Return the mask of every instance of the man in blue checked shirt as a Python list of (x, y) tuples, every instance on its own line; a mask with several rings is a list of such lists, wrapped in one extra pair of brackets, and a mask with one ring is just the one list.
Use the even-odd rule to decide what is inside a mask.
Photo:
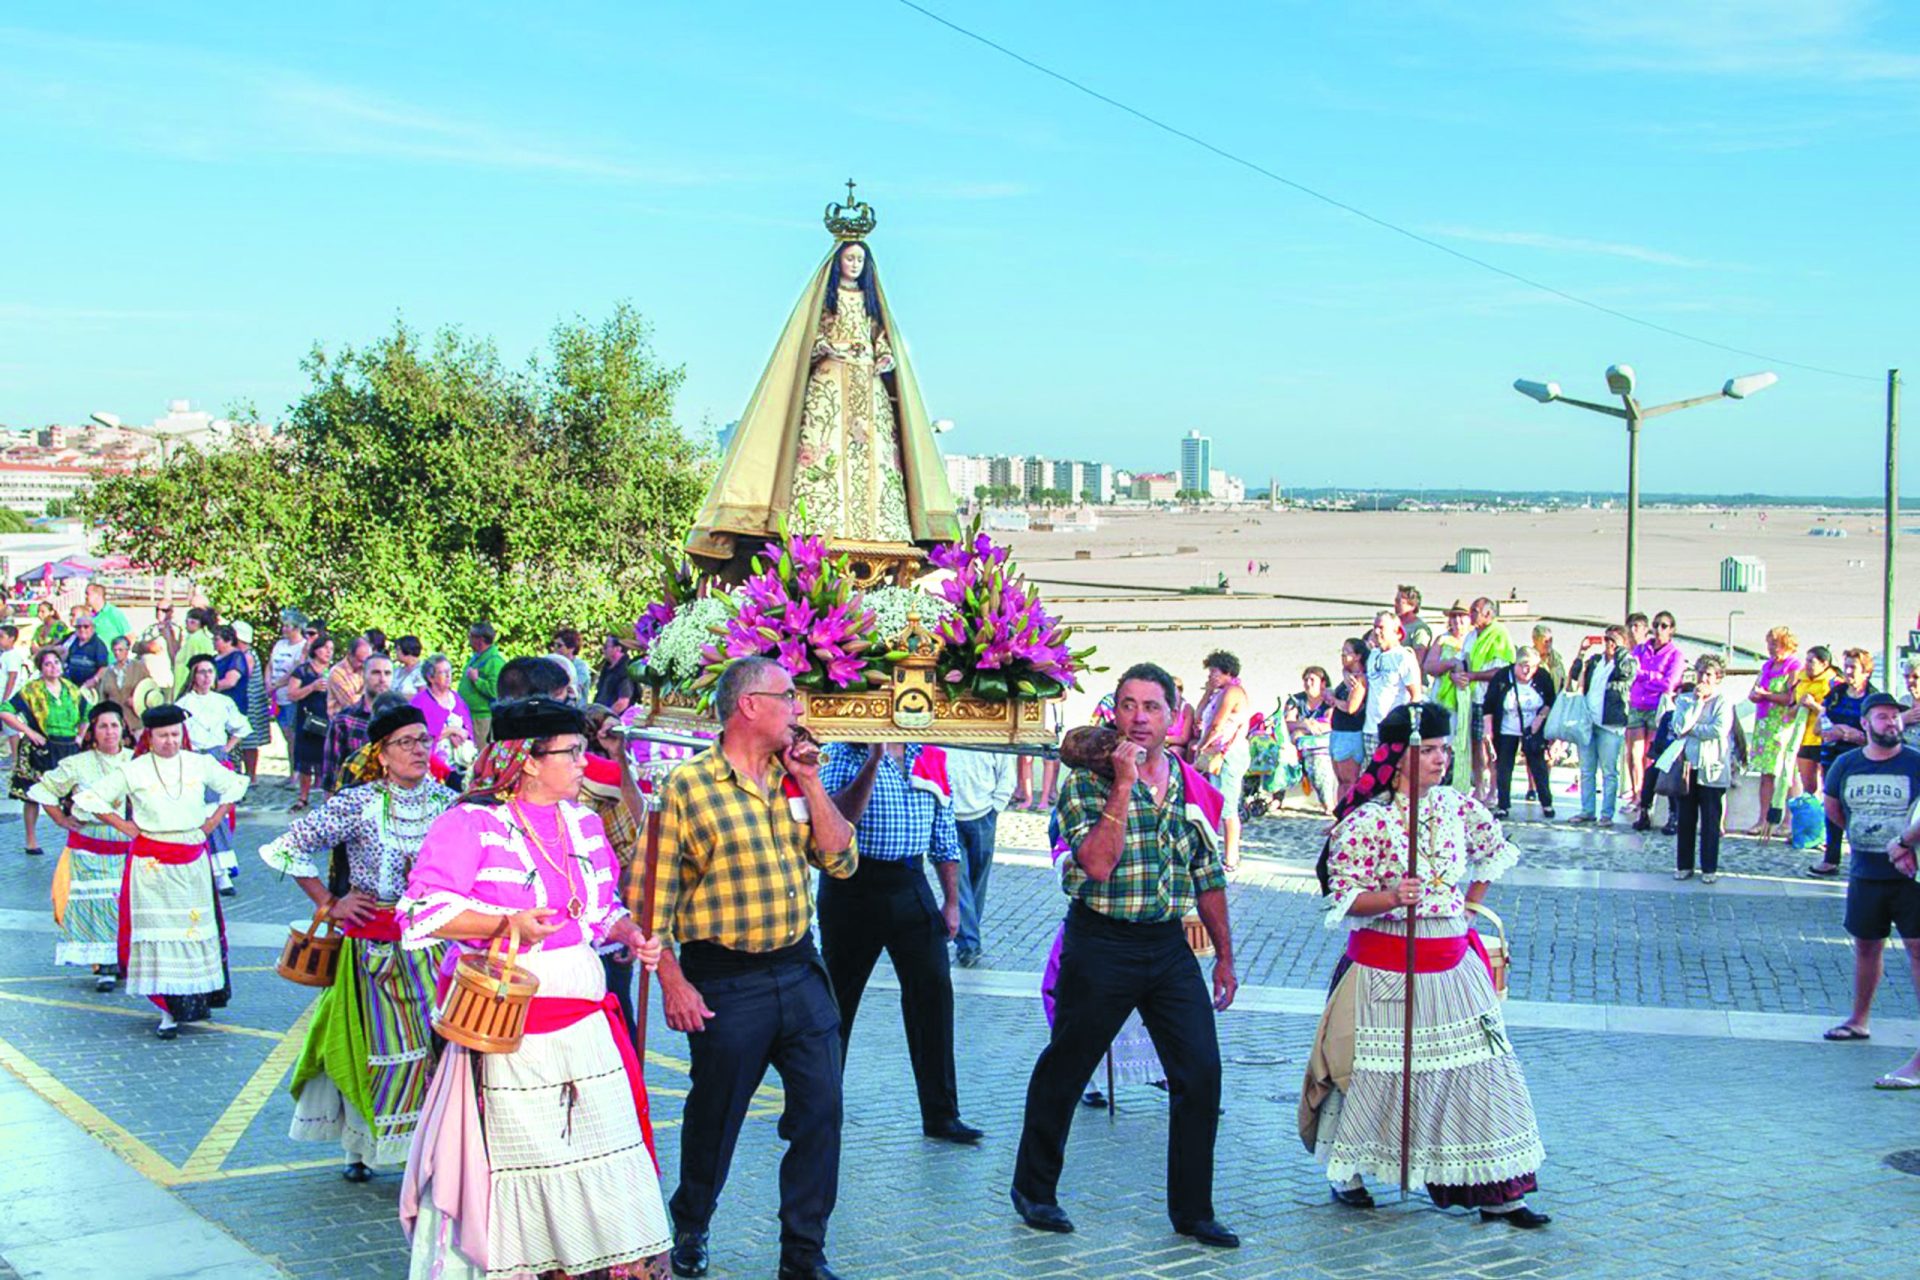
[[(960, 851), (943, 751), (923, 744), (868, 746), (837, 744), (830, 748), (821, 771), (822, 785), (855, 829), (860, 865), (848, 879), (821, 878), (818, 900), (822, 957), (839, 1003), (844, 1058), (863, 991), (881, 951), (888, 954), (901, 985), (901, 1009), (926, 1137), (957, 1144), (976, 1144), (984, 1134), (959, 1118), (954, 1058), (953, 999), (947, 944), (958, 930)], [(944, 895), (944, 908), (936, 905), (923, 865), (932, 858)]]

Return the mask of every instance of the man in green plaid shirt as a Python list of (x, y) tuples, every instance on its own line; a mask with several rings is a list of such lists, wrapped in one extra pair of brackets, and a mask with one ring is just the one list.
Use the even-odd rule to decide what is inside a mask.
[[(1130, 1013), (1137, 1009), (1166, 1071), (1169, 1091), (1168, 1208), (1175, 1230), (1209, 1246), (1236, 1247), (1240, 1238), (1215, 1219), (1212, 1198), (1213, 1163), (1221, 1090), (1221, 1065), (1213, 1013), (1228, 1008), (1237, 990), (1218, 836), (1221, 796), (1164, 746), (1177, 696), (1172, 676), (1154, 664), (1138, 664), (1121, 676), (1114, 703), (1119, 742), (1111, 758), (1113, 781), (1078, 769), (1067, 777), (1057, 806), (1064, 889), (1072, 900), (1062, 932), (1051, 1036), (1031, 1075), (1011, 1197), (1027, 1226), (1057, 1233), (1075, 1229), (1055, 1199), (1068, 1135), (1081, 1089)], [(1190, 908), (1196, 910), (1216, 950), (1211, 998), (1181, 922)]]

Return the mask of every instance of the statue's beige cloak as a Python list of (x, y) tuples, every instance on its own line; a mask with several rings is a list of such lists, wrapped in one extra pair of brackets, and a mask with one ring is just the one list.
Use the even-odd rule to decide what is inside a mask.
[[(739, 549), (737, 539), (777, 539), (780, 518), (790, 510), (799, 449), (800, 421), (830, 270), (839, 245), (819, 266), (790, 316), (759, 383), (737, 427), (687, 543), (688, 553), (711, 563), (731, 560)], [(904, 482), (912, 538), (921, 546), (951, 541), (960, 535), (956, 506), (902, 334), (882, 288), (877, 290), (883, 322), (892, 346), (896, 418), (901, 437)]]

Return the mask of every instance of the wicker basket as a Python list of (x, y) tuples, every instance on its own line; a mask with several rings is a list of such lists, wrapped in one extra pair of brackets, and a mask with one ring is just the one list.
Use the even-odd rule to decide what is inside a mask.
[(485, 954), (465, 953), (456, 963), (447, 992), (436, 1014), (432, 1029), (443, 1038), (480, 1053), (510, 1053), (517, 1049), (524, 1034), (531, 1000), (538, 989), (538, 978), (517, 966), (520, 941), (517, 927), (510, 927), (510, 942), (503, 958), (499, 952), (500, 940), (496, 938)]
[(1485, 919), (1493, 925), (1496, 932), (1494, 937), (1481, 937), (1487, 953), (1494, 988), (1499, 999), (1507, 999), (1511, 961), (1511, 952), (1503, 922), (1495, 912), (1481, 904), (1468, 903), (1468, 911)]
[(321, 988), (329, 987), (334, 983), (345, 937), (327, 914), (330, 904), (317, 907), (311, 922), (303, 928), (297, 921), (293, 923), (275, 969), (280, 976), (299, 985)]

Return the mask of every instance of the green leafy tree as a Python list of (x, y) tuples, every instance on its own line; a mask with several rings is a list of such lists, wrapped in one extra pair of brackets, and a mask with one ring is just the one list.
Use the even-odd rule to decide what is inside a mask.
[(193, 574), (222, 613), (265, 620), (293, 604), (342, 631), (378, 626), (457, 653), (471, 620), (490, 619), (512, 647), (541, 649), (554, 626), (626, 631), (659, 587), (659, 560), (649, 549), (679, 543), (706, 487), (712, 459), (673, 424), (671, 407), (684, 373), (657, 360), (642, 316), (624, 304), (599, 324), (578, 320), (556, 326), (546, 351), (519, 369), (507, 366), (491, 343), (445, 329), (427, 340), (401, 323), (366, 347), (313, 348), (302, 366), (311, 382), (278, 434), (242, 440), (216, 454), (181, 448), (154, 470), (104, 479), (88, 497), (88, 513), (106, 524), (108, 546), (163, 571)]
[(0, 508), (0, 534), (30, 533), (33, 528), (29, 518), (25, 514), (10, 508)]

